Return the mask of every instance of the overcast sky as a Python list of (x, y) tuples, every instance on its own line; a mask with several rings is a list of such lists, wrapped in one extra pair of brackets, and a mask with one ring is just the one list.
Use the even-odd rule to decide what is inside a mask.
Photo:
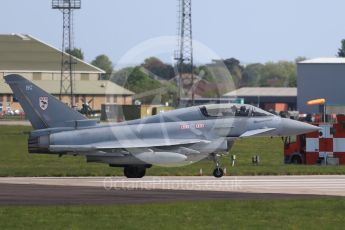
[[(340, 40), (345, 37), (345, 19), (344, 14), (345, 4), (344, 0), (214, 0), (193, 0), (193, 34), (197, 44), (195, 48), (195, 58), (198, 63), (217, 57), (223, 58), (236, 57), (244, 63), (262, 62), (284, 60), (294, 60), (297, 56), (316, 57), (334, 56), (340, 44)], [(82, 9), (75, 13), (75, 45), (84, 51), (86, 60), (90, 61), (99, 54), (105, 54), (111, 57), (114, 63), (120, 62), (129, 64), (142, 61), (143, 56), (156, 55), (161, 56), (166, 62), (172, 62), (175, 40), (168, 37), (176, 35), (177, 27), (177, 0), (82, 0)], [(62, 15), (59, 11), (51, 9), (51, 0), (1, 0), (0, 29), (0, 34), (19, 33), (24, 33), (32, 35), (56, 47), (61, 48), (61, 39)]]

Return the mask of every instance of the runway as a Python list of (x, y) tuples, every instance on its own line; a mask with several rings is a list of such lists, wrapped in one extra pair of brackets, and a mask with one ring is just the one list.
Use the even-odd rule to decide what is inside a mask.
[(147, 177), (140, 179), (129, 179), (122, 177), (35, 177), (16, 177), (0, 178), (0, 205), (41, 205), (74, 204), (134, 204), (160, 202), (187, 201), (204, 200), (220, 200), (277, 199), (304, 198), (326, 196), (345, 196), (345, 176), (246, 176), (242, 177), (226, 177), (218, 179), (211, 177)]
[(326, 195), (345, 196), (345, 175), (338, 175), (320, 176), (316, 176), (252, 176), (224, 177), (220, 179), (205, 176), (199, 177), (187, 177), (183, 176), (169, 177), (155, 177), (149, 176), (139, 179), (130, 179), (123, 177), (6, 177), (0, 178), (0, 183), (15, 184), (26, 184), (47, 185), (70, 186), (95, 187), (100, 187), (106, 190), (183, 190), (206, 191), (248, 192), (253, 193), (271, 193), (294, 194), (303, 194)]

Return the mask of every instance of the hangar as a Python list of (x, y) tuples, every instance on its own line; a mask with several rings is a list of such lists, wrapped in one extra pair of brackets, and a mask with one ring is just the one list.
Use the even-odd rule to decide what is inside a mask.
[(339, 58), (334, 57), (330, 58), (317, 58), (299, 62), (297, 68), (297, 79), (298, 91), (297, 104), (298, 110), (302, 113), (307, 113), (311, 114), (320, 112), (320, 108), (317, 106), (309, 106), (305, 103), (310, 100), (320, 98), (325, 98), (327, 102), (327, 109), (329, 113), (345, 113), (345, 98), (344, 94), (345, 84), (345, 58)]
[[(20, 106), (13, 97), (11, 89), (5, 83), (3, 77), (10, 74), (19, 74), (41, 87), (48, 92), (58, 97), (60, 93), (61, 63), (61, 52), (60, 50), (37, 39), (30, 35), (14, 34), (9, 35), (0, 35), (0, 106), (4, 110), (9, 109), (14, 110), (21, 109)], [(132, 104), (132, 97), (134, 93), (110, 81), (99, 80), (104, 71), (80, 59), (74, 58), (74, 67), (75, 99), (76, 107), (81, 108), (83, 101), (90, 101), (90, 107), (94, 110), (100, 110), (102, 104), (111, 103), (128, 105)], [(62, 100), (69, 103), (69, 95), (63, 95)]]
[(243, 87), (236, 90), (230, 92), (224, 95), (224, 97), (229, 98), (233, 98), (242, 99), (245, 104), (251, 104), (259, 107), (266, 110), (272, 110), (278, 112), (290, 110), (296, 110), (297, 104), (297, 89), (293, 87)]

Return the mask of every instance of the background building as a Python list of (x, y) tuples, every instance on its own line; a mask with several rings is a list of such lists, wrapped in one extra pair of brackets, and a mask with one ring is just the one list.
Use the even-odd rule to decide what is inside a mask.
[(332, 109), (334, 113), (345, 113), (345, 91), (344, 93), (345, 85), (345, 58), (318, 58), (299, 62), (297, 68), (298, 80), (297, 78), (298, 91), (298, 95), (297, 99), (298, 109), (301, 113), (316, 113), (320, 111), (319, 106), (309, 106), (305, 103), (310, 100), (320, 98), (326, 98), (328, 110), (330, 113)]
[[(13, 34), (11, 35), (0, 35), (0, 101), (4, 111), (7, 108), (14, 110), (20, 109), (20, 106), (13, 97), (11, 89), (5, 83), (3, 77), (10, 74), (19, 74), (32, 81), (37, 85), (57, 97), (60, 93), (61, 63), (61, 51), (29, 35)], [(74, 68), (74, 84), (75, 104), (79, 109), (84, 102), (90, 102), (90, 107), (94, 110), (100, 110), (102, 104), (110, 103), (123, 104), (127, 105), (132, 104), (132, 97), (134, 93), (110, 81), (105, 81), (99, 80), (104, 71), (77, 58), (73, 58), (75, 63)], [(67, 103), (69, 102), (69, 95), (63, 95), (62, 100)]]
[(245, 87), (232, 91), (224, 95), (224, 97), (231, 98), (241, 98), (245, 104), (251, 104), (259, 107), (266, 110), (272, 110), (278, 112), (290, 110), (291, 111), (296, 110), (297, 104), (297, 89), (292, 87)]

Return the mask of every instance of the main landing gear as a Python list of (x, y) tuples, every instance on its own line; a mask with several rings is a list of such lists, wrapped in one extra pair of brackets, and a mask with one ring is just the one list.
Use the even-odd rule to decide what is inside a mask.
[(214, 177), (219, 178), (221, 178), (224, 174), (224, 172), (222, 168), (215, 168), (213, 172)]
[(219, 161), (220, 155), (219, 155), (215, 153), (211, 156), (213, 156), (213, 159), (215, 163), (216, 167), (213, 172), (214, 177), (219, 178), (223, 177), (224, 173), (224, 171), (221, 167)]
[(146, 171), (146, 167), (144, 166), (127, 166), (125, 167), (124, 168), (124, 175), (128, 178), (141, 178), (145, 176)]

